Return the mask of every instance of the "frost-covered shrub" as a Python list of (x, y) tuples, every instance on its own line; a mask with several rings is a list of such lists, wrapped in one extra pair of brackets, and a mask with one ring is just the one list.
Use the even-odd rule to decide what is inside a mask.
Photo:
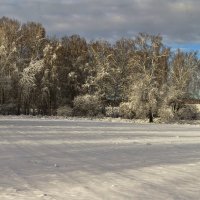
[(135, 117), (139, 119), (143, 119), (148, 117), (149, 111), (148, 105), (144, 104), (143, 105), (139, 105), (136, 107), (134, 107)]
[(130, 102), (122, 102), (119, 107), (119, 112), (120, 116), (127, 119), (131, 119), (134, 118), (135, 114), (132, 108), (132, 106)]
[(111, 117), (115, 118), (120, 117), (120, 111), (119, 107), (115, 107), (109, 106), (105, 108), (106, 117)]
[(73, 111), (74, 111), (74, 115), (79, 116), (94, 116), (101, 115), (103, 111), (103, 107), (101, 103), (101, 102), (97, 96), (93, 95), (88, 95), (77, 96), (74, 100), (73, 102), (74, 106)]
[(64, 116), (69, 117), (73, 115), (73, 109), (71, 107), (66, 105), (67, 106), (62, 106), (57, 109), (57, 115), (60, 116)]
[(171, 108), (166, 106), (167, 107), (164, 107), (160, 109), (159, 108), (158, 115), (161, 119), (161, 120), (166, 121), (170, 121), (174, 119), (174, 114)]
[(198, 110), (196, 106), (194, 105), (185, 105), (185, 106), (178, 110), (177, 114), (176, 112), (176, 117), (181, 120), (192, 120), (197, 119), (198, 115)]
[(183, 106), (176, 111), (176, 112), (170, 107), (164, 107), (159, 110), (159, 115), (161, 119), (165, 121), (178, 120), (193, 120), (198, 118), (198, 108), (197, 110), (196, 106), (192, 105), (183, 105)]

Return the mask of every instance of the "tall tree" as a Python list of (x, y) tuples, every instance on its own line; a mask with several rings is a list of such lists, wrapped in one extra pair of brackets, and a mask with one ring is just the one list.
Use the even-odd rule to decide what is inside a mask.
[(88, 46), (86, 40), (78, 35), (73, 35), (69, 37), (63, 37), (61, 41), (62, 49), (63, 50), (59, 53), (62, 54), (60, 61), (59, 68), (58, 73), (59, 81), (59, 85), (61, 92), (61, 98), (65, 101), (62, 103), (68, 103), (69, 105), (73, 101), (74, 97), (82, 93), (83, 92), (83, 88), (82, 87), (85, 82), (87, 75), (87, 67), (89, 60), (88, 50)]
[[(35, 74), (31, 72), (37, 71), (37, 64), (42, 62), (36, 62), (43, 59), (43, 50), (48, 42), (46, 36), (45, 30), (43, 26), (41, 24), (33, 22), (27, 22), (29, 23), (22, 24), (21, 28), (19, 32), (20, 36), (17, 41), (18, 60), (17, 65), (17, 70), (16, 70), (14, 75), (18, 77), (18, 81), (17, 83), (15, 76), (13, 83), (15, 84), (15, 88), (13, 93), (15, 98), (17, 101), (17, 107), (18, 113), (19, 115), (22, 110), (24, 114), (26, 114), (30, 113), (31, 105), (31, 101), (33, 93), (31, 92), (35, 91), (36, 83), (32, 80), (35, 80)], [(32, 69), (34, 68), (35, 65), (36, 69)]]
[(10, 99), (10, 95), (9, 97), (11, 86), (11, 80), (12, 72), (16, 70), (17, 60), (17, 48), (16, 44), (19, 37), (20, 23), (17, 21), (4, 17), (0, 19), (0, 102), (1, 104), (8, 103)]
[(194, 94), (195, 94), (193, 84), (196, 80), (192, 78), (197, 75), (197, 74), (199, 63), (196, 52), (189, 52), (191, 53), (184, 52), (177, 50), (173, 55), (171, 59), (170, 69), (171, 69), (170, 73), (169, 86), (168, 93), (166, 96), (166, 101), (168, 105), (170, 105), (173, 110), (173, 112), (176, 112), (184, 102), (183, 99), (189, 98), (193, 98)]
[(138, 116), (139, 118), (141, 115), (148, 116), (151, 123), (153, 120), (153, 114), (156, 114), (159, 105), (161, 100), (160, 98), (160, 94), (164, 85), (166, 83), (168, 75), (168, 68), (167, 61), (169, 57), (169, 49), (165, 48), (162, 42), (162, 38), (159, 36), (155, 36), (144, 34), (139, 34), (135, 41), (136, 51), (131, 60), (130, 58), (129, 64), (132, 68), (134, 72), (132, 80), (132, 84), (130, 84), (130, 93), (129, 98), (132, 103), (133, 108)]

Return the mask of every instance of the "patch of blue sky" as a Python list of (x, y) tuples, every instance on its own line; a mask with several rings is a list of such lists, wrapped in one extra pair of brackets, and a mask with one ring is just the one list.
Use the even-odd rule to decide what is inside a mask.
[(187, 44), (183, 43), (185, 44), (174, 44), (166, 45), (172, 48), (170, 49), (173, 51), (177, 51), (175, 50), (179, 49), (185, 52), (189, 52), (196, 51), (199, 58), (200, 58), (200, 43), (195, 43), (197, 44), (191, 43), (185, 43)]

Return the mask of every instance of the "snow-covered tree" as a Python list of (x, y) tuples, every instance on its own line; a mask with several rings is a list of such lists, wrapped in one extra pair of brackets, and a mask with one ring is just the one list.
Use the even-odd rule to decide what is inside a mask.
[(4, 17), (0, 19), (0, 102), (1, 104), (8, 103), (9, 99), (9, 96), (11, 88), (11, 80), (12, 72), (16, 70), (17, 60), (17, 55), (18, 55), (16, 43), (18, 38), (19, 38), (19, 34), (18, 33), (20, 28), (20, 24), (18, 21), (9, 19), (9, 18)]
[(163, 88), (167, 82), (168, 72), (168, 68), (167, 61), (169, 57), (169, 49), (165, 48), (162, 42), (162, 38), (159, 36), (153, 36), (145, 34), (141, 34), (136, 38), (135, 43), (136, 51), (132, 57), (129, 61), (129, 64), (133, 71), (132, 76), (132, 81), (129, 87), (129, 100), (131, 103), (133, 111), (135, 112), (137, 117), (144, 117), (148, 116), (151, 123), (153, 120), (153, 115), (157, 113), (158, 107), (160, 104), (161, 99), (161, 95)]
[(114, 105), (118, 105), (121, 101), (125, 99), (126, 95), (125, 94), (126, 87), (128, 83), (128, 75), (130, 71), (128, 65), (128, 60), (133, 50), (133, 44), (131, 40), (120, 39), (122, 40), (117, 41), (114, 46), (105, 41), (97, 41), (90, 44), (90, 54), (91, 58), (90, 62), (88, 66), (90, 68), (89, 75), (85, 86), (90, 94), (95, 94), (106, 103), (110, 103)]
[[(188, 53), (186, 52), (182, 52), (178, 49), (173, 55), (170, 67), (171, 71), (170, 72), (169, 82), (169, 86), (164, 103), (172, 107), (174, 113), (175, 112), (178, 111), (182, 104), (184, 104), (184, 99), (190, 98), (194, 98), (193, 95), (195, 94), (195, 88), (194, 84), (199, 79), (192, 79), (196, 76), (198, 76), (198, 70), (199, 62), (197, 58), (196, 52), (192, 52)], [(197, 93), (199, 91), (197, 90), (196, 90)]]
[(88, 66), (89, 58), (88, 45), (85, 39), (80, 37), (79, 35), (73, 35), (69, 37), (63, 37), (61, 43), (63, 48), (62, 51), (62, 62), (59, 66), (58, 74), (59, 80), (59, 85), (61, 93), (61, 97), (63, 101), (60, 103), (65, 103), (69, 104), (73, 101), (74, 97), (78, 95), (83, 93), (83, 84), (84, 84), (88, 74)]

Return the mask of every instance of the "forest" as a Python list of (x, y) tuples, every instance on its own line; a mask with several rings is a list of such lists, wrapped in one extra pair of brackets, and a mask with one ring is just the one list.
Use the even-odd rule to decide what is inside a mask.
[(186, 52), (179, 49), (174, 51), (164, 44), (161, 35), (152, 35), (144, 33), (140, 33), (133, 38), (122, 38), (112, 43), (108, 41), (102, 40), (89, 41), (78, 35), (65, 36), (61, 38), (53, 37), (48, 36), (45, 29), (41, 23), (31, 22), (22, 23), (17, 20), (4, 17), (0, 19), (0, 114), (7, 115), (60, 115), (68, 117), (73, 116), (100, 116), (119, 117), (131, 119), (136, 118), (144, 118), (149, 117), (150, 121), (155, 117), (159, 117), (165, 120), (178, 119), (194, 119), (198, 117), (196, 107), (187, 103), (190, 100), (197, 102), (200, 97), (200, 64), (197, 52)]

